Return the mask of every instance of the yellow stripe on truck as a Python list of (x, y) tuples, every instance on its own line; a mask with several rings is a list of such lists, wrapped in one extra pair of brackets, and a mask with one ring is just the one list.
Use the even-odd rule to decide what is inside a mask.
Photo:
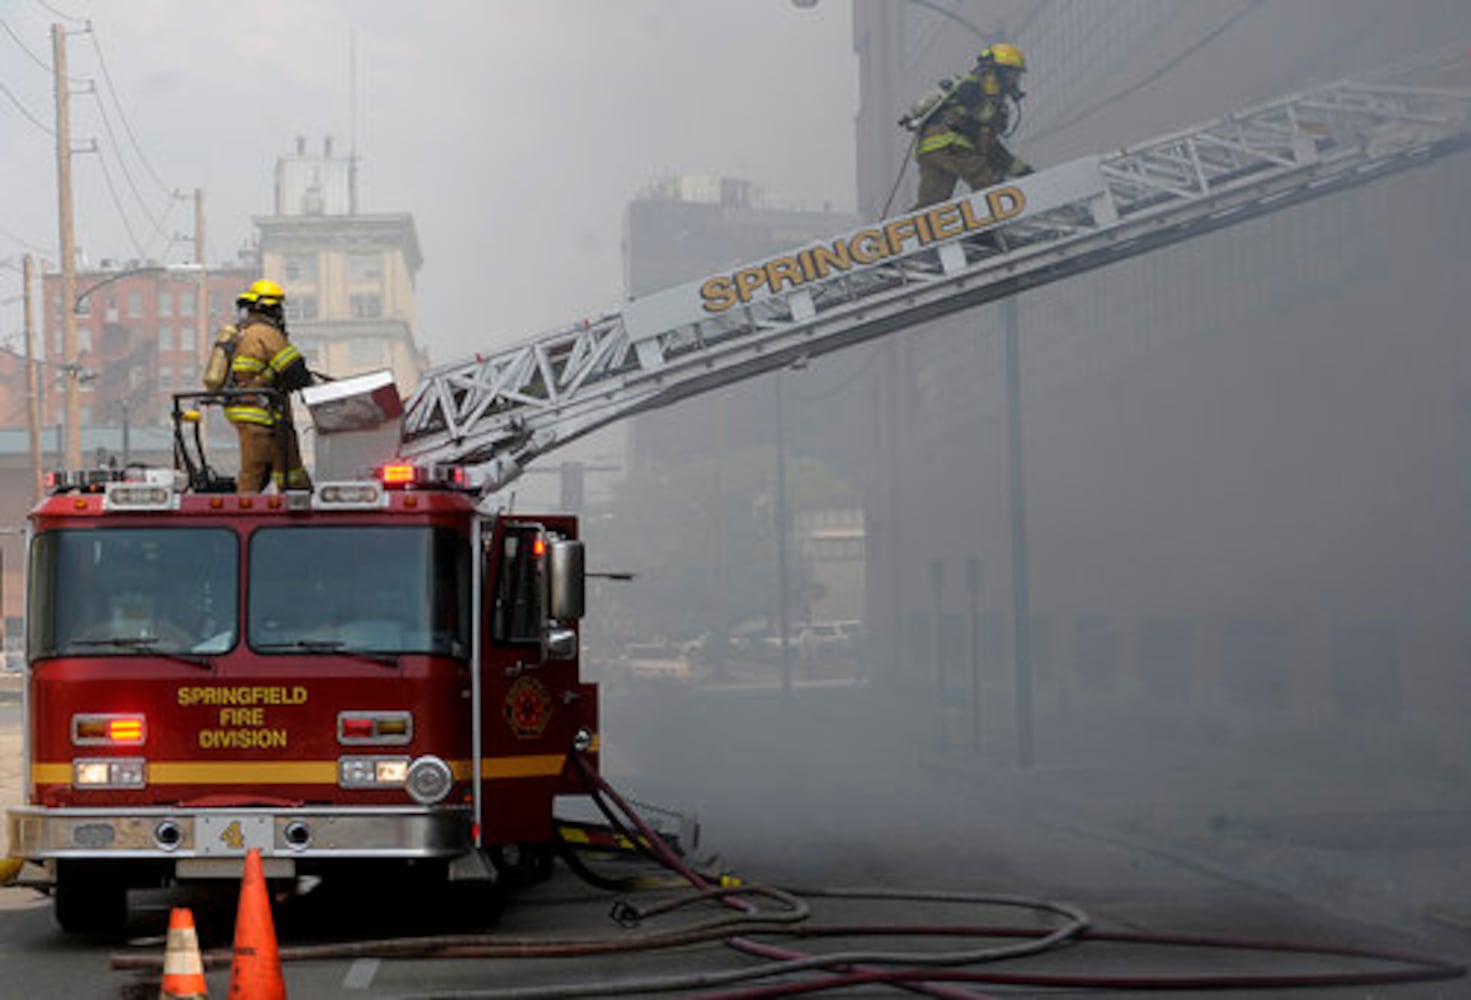
[[(334, 785), (338, 783), (337, 761), (149, 761), (146, 779), (149, 785), (217, 784), (311, 784)], [(566, 760), (566, 754), (481, 758), (482, 775), (487, 779), (555, 777), (561, 774)], [(69, 785), (72, 781), (72, 763), (36, 763), (31, 767), (32, 782), (38, 785), (51, 784)], [(457, 780), (470, 780), (472, 763), (468, 760), (449, 761), (452, 773)]]
[(512, 757), (481, 758), (482, 775), (488, 780), (510, 778), (555, 777), (562, 773), (566, 759), (566, 754), (550, 754)]

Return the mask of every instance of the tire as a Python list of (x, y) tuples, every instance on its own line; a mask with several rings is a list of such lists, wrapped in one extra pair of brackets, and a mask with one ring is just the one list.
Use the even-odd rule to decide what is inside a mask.
[(555, 863), (555, 854), (551, 844), (497, 845), (489, 849), (489, 855), (501, 881), (508, 886), (519, 887), (551, 879)]
[(126, 925), (129, 913), (126, 887), (123, 883), (95, 875), (89, 878), (85, 872), (65, 866), (59, 869), (57, 882), (54, 890), (53, 909), (56, 922), (67, 934), (102, 934), (119, 931)]

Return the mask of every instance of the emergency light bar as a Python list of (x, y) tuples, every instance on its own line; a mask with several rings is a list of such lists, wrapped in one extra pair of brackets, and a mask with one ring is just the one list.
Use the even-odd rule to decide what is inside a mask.
[(321, 510), (347, 510), (378, 509), (387, 506), (387, 496), (382, 484), (375, 481), (353, 481), (349, 482), (332, 482), (320, 484), (312, 496), (312, 507)]
[(373, 475), (389, 489), (421, 488), (463, 490), (470, 489), (469, 475), (463, 466), (441, 463), (425, 465), (403, 462), (393, 462), (378, 466)]
[(174, 507), (176, 494), (169, 486), (121, 482), (106, 483), (103, 504), (103, 511), (136, 510), (169, 510)]

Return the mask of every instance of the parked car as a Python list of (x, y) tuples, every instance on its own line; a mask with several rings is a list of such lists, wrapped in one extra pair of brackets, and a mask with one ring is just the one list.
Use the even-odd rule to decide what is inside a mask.
[(675, 646), (668, 643), (646, 643), (628, 645), (623, 654), (624, 665), (628, 675), (634, 678), (688, 679), (694, 675), (688, 656)]
[(797, 626), (794, 642), (802, 657), (818, 659), (852, 655), (856, 652), (861, 623), (853, 620), (808, 621)]

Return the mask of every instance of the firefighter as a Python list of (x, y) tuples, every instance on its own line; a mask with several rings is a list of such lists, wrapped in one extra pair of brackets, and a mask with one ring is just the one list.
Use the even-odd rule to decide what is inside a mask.
[[(215, 348), (229, 355), (228, 389), (272, 388), (286, 394), (309, 385), (312, 378), (299, 351), (288, 340), (284, 316), (284, 290), (275, 282), (259, 279), (236, 299), (240, 314), (235, 330), (222, 329)], [(240, 494), (260, 493), (272, 482), (279, 489), (311, 489), (311, 482), (301, 460), (288, 398), (277, 412), (264, 396), (238, 396), (230, 399), (224, 413), (237, 429), (240, 446), (240, 466), (237, 487)]]
[(1019, 82), (1026, 68), (1023, 54), (1013, 45), (999, 42), (982, 51), (972, 72), (942, 82), (939, 90), (918, 102), (900, 121), (901, 126), (919, 133), (915, 155), (920, 175), (916, 210), (951, 198), (957, 178), (964, 180), (973, 192), (993, 185), (1006, 178), (1028, 175), (1034, 168), (1008, 150), (1002, 140), (1013, 127), (1012, 111), (1024, 95)]

